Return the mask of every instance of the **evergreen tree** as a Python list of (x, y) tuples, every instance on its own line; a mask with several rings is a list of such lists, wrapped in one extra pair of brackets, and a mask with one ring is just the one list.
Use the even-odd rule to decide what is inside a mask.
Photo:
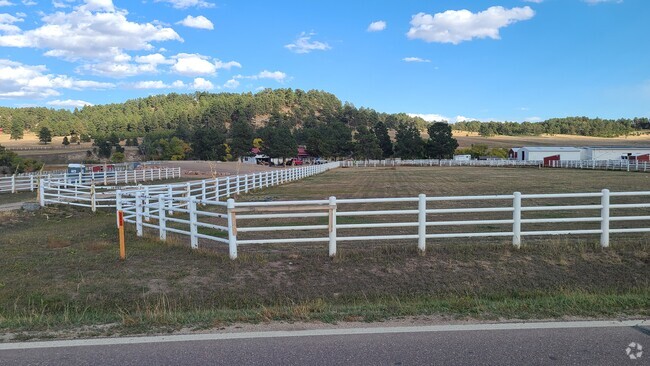
[(266, 126), (258, 132), (262, 139), (262, 152), (272, 158), (283, 158), (283, 163), (286, 158), (297, 156), (297, 148), (298, 148), (296, 140), (291, 131), (287, 126), (277, 126), (279, 127)]
[(415, 125), (412, 124), (400, 123), (397, 128), (395, 151), (395, 156), (406, 159), (413, 159), (422, 158), (424, 155), (424, 142), (420, 135), (420, 132)]
[(207, 127), (202, 127), (195, 131), (191, 142), (191, 146), (194, 157), (195, 157), (201, 160), (224, 160), (226, 156), (225, 135), (220, 129)]
[(439, 159), (446, 158), (451, 158), (458, 146), (458, 141), (454, 138), (453, 139), (451, 126), (445, 122), (436, 122), (431, 124), (428, 129), (429, 139), (426, 146), (427, 153), (427, 157)]
[(48, 127), (42, 127), (39, 131), (39, 141), (42, 143), (47, 144), (47, 143), (52, 141), (52, 134)]
[(237, 158), (249, 155), (251, 150), (254, 136), (254, 132), (253, 128), (248, 121), (238, 118), (232, 121), (230, 132), (230, 145), (231, 153), (234, 158)]
[(17, 140), (22, 139), (24, 135), (24, 124), (20, 121), (16, 119), (12, 122), (11, 128), (11, 132), (10, 139)]
[(355, 137), (355, 156), (359, 159), (380, 159), (382, 156), (382, 151), (379, 145), (379, 142), (375, 133), (364, 126), (360, 126), (357, 130)]
[(65, 147), (66, 146), (70, 145), (70, 142), (67, 136), (64, 136), (62, 143)]
[(393, 144), (388, 133), (388, 129), (385, 123), (380, 121), (375, 124), (374, 128), (374, 132), (377, 138), (380, 147), (382, 151), (382, 158), (388, 158), (392, 156), (394, 152), (393, 151)]

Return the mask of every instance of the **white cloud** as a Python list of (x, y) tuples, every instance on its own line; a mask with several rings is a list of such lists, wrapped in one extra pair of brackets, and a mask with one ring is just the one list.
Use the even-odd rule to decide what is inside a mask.
[(461, 122), (476, 121), (480, 121), (480, 119), (471, 117), (467, 117), (460, 115), (459, 115), (454, 118), (453, 117), (453, 122)]
[(544, 120), (540, 117), (536, 116), (531, 116), (533, 117), (528, 117), (524, 119), (524, 121), (529, 122), (540, 122)]
[(423, 63), (421, 62), (427, 63), (431, 62), (430, 60), (421, 58), (419, 57), (408, 57), (401, 59), (406, 62), (416, 62)]
[(283, 82), (287, 77), (287, 76), (284, 72), (276, 71), (271, 72), (266, 70), (260, 72), (257, 76), (258, 79), (270, 79), (274, 80), (278, 82)]
[(173, 64), (175, 60), (168, 59), (163, 55), (159, 53), (154, 53), (156, 54), (151, 54), (143, 56), (137, 56), (136, 55), (135, 60), (137, 63), (153, 65), (166, 64)]
[(162, 81), (158, 80), (159, 81), (140, 81), (133, 84), (132, 87), (135, 89), (164, 89), (170, 87), (167, 85)]
[(17, 34), (0, 36), (0, 47), (25, 47), (43, 49), (47, 49), (46, 55), (66, 59), (72, 61), (81, 60), (100, 61), (104, 62), (108, 60), (115, 61), (115, 55), (124, 54), (124, 50), (148, 50), (153, 48), (152, 42), (171, 41), (169, 40), (182, 41), (182, 39), (173, 29), (150, 23), (139, 23), (128, 21), (126, 17), (128, 13), (124, 10), (115, 9), (111, 0), (86, 0), (85, 4), (77, 6), (73, 11), (66, 13), (61, 11), (41, 17), (43, 23), (40, 27)]
[(69, 7), (69, 5), (62, 2), (56, 1), (52, 1), (52, 5), (56, 8), (58, 9), (67, 8)]
[(23, 22), (23, 19), (14, 16), (6, 13), (0, 13), (0, 33), (11, 34), (17, 34), (21, 32), (21, 29), (17, 26), (12, 23)]
[(173, 72), (181, 75), (188, 76), (211, 75), (215, 75), (217, 71), (216, 65), (209, 61), (209, 57), (197, 54), (188, 54), (182, 53), (175, 56), (176, 62), (171, 68)]
[(94, 104), (81, 100), (76, 100), (69, 99), (65, 100), (56, 100), (48, 101), (46, 104), (48, 105), (60, 107), (80, 108), (86, 106), (91, 106)]
[(408, 39), (421, 39), (427, 42), (433, 42), (459, 44), (464, 41), (469, 41), (475, 38), (485, 38), (500, 39), (499, 29), (516, 22), (530, 19), (536, 14), (529, 6), (506, 9), (500, 6), (493, 6), (482, 12), (474, 13), (468, 10), (450, 10), (433, 15), (421, 13), (412, 16), (411, 27), (407, 34)]
[(205, 17), (200, 15), (196, 17), (189, 15), (184, 19), (175, 24), (181, 24), (187, 27), (201, 29), (214, 30), (214, 25), (210, 20)]
[(14, 4), (7, 0), (0, 0), (0, 6), (13, 6)]
[(163, 2), (171, 4), (174, 8), (181, 9), (185, 9), (191, 7), (207, 8), (211, 8), (215, 6), (214, 4), (207, 2), (203, 0), (155, 0), (155, 2)]
[(450, 121), (450, 119), (449, 118), (439, 114), (419, 114), (409, 113), (408, 116), (413, 117), (419, 117), (428, 122), (441, 121)]
[(367, 29), (368, 32), (376, 32), (385, 30), (387, 26), (387, 23), (384, 21), (375, 21), (370, 24)]
[(38, 4), (34, 1), (30, 0), (22, 0), (22, 4), (26, 6), (33, 6)]
[(536, 3), (538, 4), (543, 2), (545, 0), (522, 0), (525, 2)]
[(332, 48), (326, 43), (318, 41), (312, 41), (311, 37), (315, 35), (315, 33), (307, 33), (303, 32), (297, 39), (294, 43), (288, 44), (283, 46), (293, 52), (301, 54), (309, 53), (315, 50), (328, 50)]
[(214, 63), (217, 69), (222, 69), (229, 70), (233, 67), (241, 68), (242, 66), (240, 63), (235, 61), (223, 62), (219, 60), (215, 60), (215, 62)]
[(233, 89), (237, 88), (240, 84), (236, 79), (229, 79), (223, 86), (224, 88)]
[(60, 95), (59, 89), (73, 89), (77, 90), (90, 89), (107, 89), (116, 86), (111, 83), (106, 83), (87, 80), (79, 80), (63, 75), (46, 74), (47, 68), (42, 65), (27, 65), (17, 62), (5, 59), (0, 59), (0, 98), (42, 98)]
[(195, 78), (193, 82), (189, 87), (193, 89), (200, 90), (209, 90), (214, 89), (214, 87), (213, 83), (208, 80), (201, 78)]

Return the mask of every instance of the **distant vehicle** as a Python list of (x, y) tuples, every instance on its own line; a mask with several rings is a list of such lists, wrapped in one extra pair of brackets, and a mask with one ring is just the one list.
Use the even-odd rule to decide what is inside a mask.
[(318, 165), (321, 164), (327, 164), (328, 162), (327, 160), (319, 158), (317, 158), (314, 162), (314, 164)]
[(303, 161), (300, 159), (296, 158), (292, 158), (288, 160), (287, 159), (286, 165), (292, 166), (290, 165), (297, 166), (303, 165)]

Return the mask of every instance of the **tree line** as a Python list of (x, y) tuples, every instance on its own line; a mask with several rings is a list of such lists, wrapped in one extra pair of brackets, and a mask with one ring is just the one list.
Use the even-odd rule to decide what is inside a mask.
[(456, 130), (479, 133), (482, 136), (507, 135), (511, 136), (524, 135), (535, 135), (548, 134), (553, 135), (560, 134), (586, 136), (601, 137), (614, 137), (628, 135), (638, 131), (650, 129), (650, 120), (644, 117), (640, 118), (626, 119), (606, 119), (582, 117), (568, 117), (564, 118), (554, 118), (539, 122), (525, 122), (521, 123), (515, 122), (492, 122), (470, 121), (457, 122), (452, 126)]

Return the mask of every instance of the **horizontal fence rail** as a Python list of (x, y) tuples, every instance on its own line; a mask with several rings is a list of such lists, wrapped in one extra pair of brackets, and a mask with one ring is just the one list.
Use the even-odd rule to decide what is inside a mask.
[(327, 243), (330, 257), (336, 255), (338, 242), (360, 242), (417, 240), (418, 249), (424, 252), (428, 240), (455, 238), (499, 237), (510, 238), (514, 247), (520, 247), (523, 237), (561, 235), (600, 235), (600, 246), (609, 247), (611, 234), (650, 232), (650, 191), (638, 192), (612, 192), (605, 189), (600, 192), (561, 194), (524, 194), (517, 192), (508, 195), (431, 197), (421, 194), (417, 197), (349, 199), (332, 198), (321, 200), (254, 202), (238, 202), (231, 198), (224, 202), (190, 195), (185, 197), (166, 195), (150, 196), (140, 190), (133, 195), (121, 197), (120, 204), (126, 222), (135, 224), (137, 235), (142, 236), (145, 229), (154, 229), (162, 240), (166, 240), (168, 233), (189, 237), (190, 246), (195, 249), (210, 242), (227, 246), (231, 259), (237, 258), (238, 247), (242, 245), (308, 243)]
[(411, 160), (401, 159), (389, 159), (387, 160), (350, 160), (341, 162), (341, 167), (386, 167), (409, 166), (417, 166), (421, 167), (432, 166), (470, 166), (493, 167), (541, 167), (544, 161), (523, 161), (502, 159), (482, 160), (463, 160), (441, 159), (415, 159)]
[(65, 182), (69, 184), (87, 184), (94, 183), (95, 185), (124, 184), (134, 184), (159, 180), (176, 178), (180, 178), (180, 168), (161, 168), (157, 169), (153, 168), (129, 170), (119, 168), (114, 170), (93, 172), (78, 173), (58, 172), (46, 172), (0, 177), (0, 193), (16, 193), (22, 191), (34, 191), (38, 189), (40, 181), (59, 182)]
[[(146, 202), (152, 202), (162, 195), (169, 197), (173, 200), (174, 204), (168, 208), (172, 212), (186, 210), (190, 204), (188, 198), (193, 197), (202, 201), (217, 201), (241, 193), (246, 193), (252, 190), (268, 187), (300, 179), (338, 167), (338, 163), (326, 164), (287, 169), (281, 169), (270, 171), (243, 175), (229, 176), (211, 179), (168, 184), (128, 186), (97, 186), (90, 184), (71, 182), (64, 180), (44, 180), (39, 195), (42, 207), (49, 204), (63, 204), (84, 207), (89, 207), (94, 211), (98, 208), (115, 208), (119, 210), (127, 206), (139, 194), (145, 197)], [(169, 178), (180, 178), (180, 168), (172, 168)], [(143, 182), (139, 176), (138, 182)]]
[(581, 160), (563, 161), (553, 161), (549, 162), (548, 166), (554, 168), (582, 169), (601, 170), (610, 170), (634, 172), (648, 172), (650, 164), (646, 161), (630, 160)]

